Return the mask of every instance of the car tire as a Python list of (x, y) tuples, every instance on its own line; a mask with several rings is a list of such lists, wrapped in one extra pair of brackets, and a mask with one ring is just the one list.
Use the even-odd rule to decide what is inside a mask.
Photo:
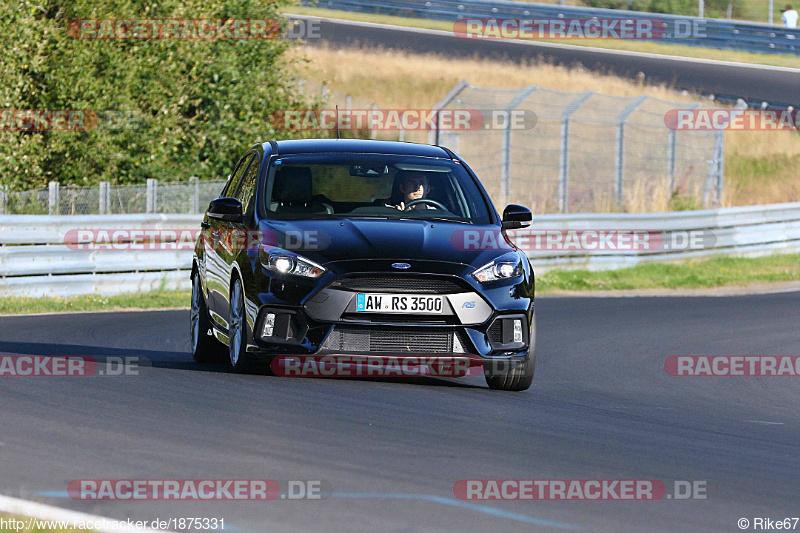
[(249, 373), (253, 368), (253, 356), (247, 352), (247, 337), (248, 327), (245, 309), (245, 298), (241, 282), (237, 277), (231, 285), (229, 300), (229, 328), (228, 332), (229, 344), (229, 359), (231, 367), (234, 371), (242, 373)]
[(534, 377), (536, 362), (536, 337), (535, 316), (532, 322), (530, 341), (530, 346), (528, 358), (523, 361), (516, 361), (502, 360), (486, 361), (484, 364), (484, 373), (487, 384), (490, 389), (509, 391), (524, 391), (530, 388)]
[(211, 335), (207, 334), (212, 327), (199, 278), (199, 274), (195, 273), (192, 277), (192, 296), (190, 316), (190, 340), (193, 359), (200, 363), (221, 362), (225, 361), (227, 354), (226, 346)]

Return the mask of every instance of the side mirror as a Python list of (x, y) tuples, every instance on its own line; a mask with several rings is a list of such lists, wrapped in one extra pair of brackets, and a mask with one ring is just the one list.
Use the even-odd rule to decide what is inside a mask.
[(530, 210), (523, 206), (513, 204), (509, 204), (504, 210), (502, 218), (502, 229), (516, 229), (528, 227), (532, 220), (532, 214)]
[(243, 215), (243, 210), (241, 202), (238, 199), (229, 197), (224, 197), (213, 200), (209, 205), (209, 208), (207, 213), (208, 217), (224, 221), (235, 222), (239, 221)]

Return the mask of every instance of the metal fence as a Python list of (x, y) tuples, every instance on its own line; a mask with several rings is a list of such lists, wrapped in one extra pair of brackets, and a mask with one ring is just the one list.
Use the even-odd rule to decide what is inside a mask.
[(532, 3), (507, 0), (344, 0), (300, 0), (303, 5), (331, 9), (454, 22), (464, 18), (578, 18), (657, 19), (665, 24), (666, 32), (659, 42), (723, 49), (732, 49), (760, 53), (776, 53), (800, 55), (800, 29), (792, 29), (774, 25), (643, 12)]
[[(478, 88), (463, 80), (432, 109), (467, 111), (486, 120), (484, 127), (452, 129), (436, 128), (399, 131), (374, 129), (371, 122), (365, 130), (342, 132), (345, 136), (439, 144), (453, 149), (471, 165), (498, 207), (513, 202), (531, 207), (535, 213), (624, 211), (631, 212), (669, 211), (675, 194), (686, 204), (707, 207), (719, 205), (724, 185), (724, 131), (677, 131), (666, 128), (664, 117), (669, 110), (696, 107), (700, 105), (670, 102), (646, 96), (620, 97), (591, 92), (576, 93), (530, 86), (520, 89)], [(203, 213), (210, 201), (218, 196), (226, 180), (200, 180), (192, 178), (183, 182), (162, 182), (150, 178), (145, 185), (113, 185), (105, 182), (95, 187), (61, 186), (53, 181), (47, 189), (7, 193), (0, 189), (0, 214), (39, 214), (62, 215), (161, 213)], [(302, 94), (321, 103), (321, 108), (379, 110), (378, 105), (309, 81), (301, 81), (298, 87)], [(528, 118), (521, 129), (509, 116), (520, 111)], [(335, 136), (335, 131), (310, 131), (311, 136)], [(505, 117), (505, 125), (497, 123), (497, 116)]]
[(57, 182), (51, 182), (48, 188), (27, 191), (7, 192), (0, 188), (0, 214), (39, 214), (62, 215), (116, 214), (157, 213), (190, 214), (203, 213), (212, 199), (218, 197), (226, 181), (222, 180), (208, 180), (202, 181), (194, 177), (184, 182), (160, 182), (156, 179), (148, 179), (146, 184), (118, 185), (102, 182), (97, 186), (62, 186)]
[(702, 206), (718, 205), (724, 186), (724, 131), (677, 131), (666, 128), (664, 117), (668, 110), (700, 106), (665, 101), (645, 96), (619, 97), (591, 92), (576, 93), (529, 86), (523, 89), (496, 89), (475, 87), (463, 81), (435, 107), (441, 109), (502, 110), (509, 115), (516, 110), (535, 114), (536, 122), (532, 128), (515, 129), (513, 120), (507, 119), (504, 127), (458, 131), (431, 130), (429, 142), (451, 148), (464, 158), (476, 172), (497, 205), (516, 203), (529, 206), (537, 213), (559, 212), (668, 211), (670, 198), (677, 194)]
[[(160, 288), (187, 290), (194, 246), (182, 238), (183, 230), (199, 231), (200, 215), (89, 215), (85, 216), (0, 216), (0, 293), (6, 295), (47, 296), (69, 296), (81, 294), (113, 294), (148, 291)], [(510, 236), (529, 256), (538, 275), (554, 268), (614, 269), (649, 262), (667, 261), (723, 255), (755, 256), (800, 251), (800, 203), (791, 203), (662, 214), (581, 214), (536, 216), (531, 228), (511, 232)], [(551, 247), (548, 238), (543, 246), (536, 246), (532, 233), (568, 235), (573, 232), (586, 234), (593, 232), (647, 232), (664, 243), (686, 242), (688, 233), (703, 237), (698, 246), (651, 246), (641, 249), (630, 247), (625, 249), (561, 246)], [(136, 236), (132, 230), (163, 230), (156, 233), (164, 246), (124, 246)], [(106, 230), (104, 235), (98, 231), (88, 231), (92, 242), (80, 237), (81, 242), (106, 243), (97, 247), (75, 247), (76, 233), (81, 230)], [(120, 228), (127, 241), (107, 241)]]

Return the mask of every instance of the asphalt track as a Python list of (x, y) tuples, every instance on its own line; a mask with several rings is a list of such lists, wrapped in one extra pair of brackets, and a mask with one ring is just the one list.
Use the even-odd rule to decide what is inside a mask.
[[(308, 18), (320, 20), (320, 39), (307, 40), (310, 45), (324, 44), (339, 47), (354, 47), (394, 49), (423, 54), (435, 53), (451, 57), (475, 57), (524, 63), (532, 63), (540, 59), (557, 65), (578, 66), (597, 72), (610, 73), (634, 80), (641, 71), (649, 83), (665, 83), (678, 89), (730, 99), (742, 98), (753, 104), (767, 102), (772, 106), (800, 106), (800, 69), (785, 68), (618, 51), (587, 47), (526, 41), (470, 40), (458, 38), (450, 32), (400, 27), (396, 26), (292, 15), (292, 18)], [(535, 85), (535, 66), (532, 66), (532, 81)]]
[[(231, 374), (224, 367), (194, 364), (187, 349), (188, 310), (11, 317), (0, 317), (0, 353), (45, 355), (138, 356), (153, 363), (126, 377), (0, 377), (0, 493), (114, 518), (218, 517), (232, 532), (313, 531), (554, 531), (733, 532), (738, 518), (798, 516), (800, 476), (800, 377), (745, 378), (671, 377), (664, 372), (664, 360), (672, 354), (798, 355), (800, 292), (756, 296), (679, 298), (540, 298), (537, 302), (539, 363), (533, 389), (523, 393), (490, 392), (480, 376), (460, 379), (305, 379)], [(68, 481), (87, 478), (324, 480), (334, 493), (322, 500), (254, 502), (90, 502), (71, 500), (66, 495)], [(707, 481), (707, 499), (640, 502), (600, 501), (552, 501), (464, 502), (453, 497), (454, 482), (469, 479), (659, 479), (671, 489), (672, 480)]]

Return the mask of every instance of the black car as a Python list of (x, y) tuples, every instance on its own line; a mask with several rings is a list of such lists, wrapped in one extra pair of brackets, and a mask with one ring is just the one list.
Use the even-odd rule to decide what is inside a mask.
[(525, 390), (532, 384), (535, 363), (534, 276), (528, 258), (511, 243), (504, 230), (528, 226), (532, 218), (529, 209), (509, 204), (501, 219), (475, 174), (464, 161), (447, 148), (411, 143), (344, 139), (272, 141), (254, 145), (239, 161), (220, 197), (210, 203), (195, 250), (192, 269), (191, 339), (194, 359), (203, 362), (226, 358), (235, 370), (249, 369), (256, 362), (290, 354), (344, 356), (468, 356), (482, 364), (487, 383), (492, 389)]

